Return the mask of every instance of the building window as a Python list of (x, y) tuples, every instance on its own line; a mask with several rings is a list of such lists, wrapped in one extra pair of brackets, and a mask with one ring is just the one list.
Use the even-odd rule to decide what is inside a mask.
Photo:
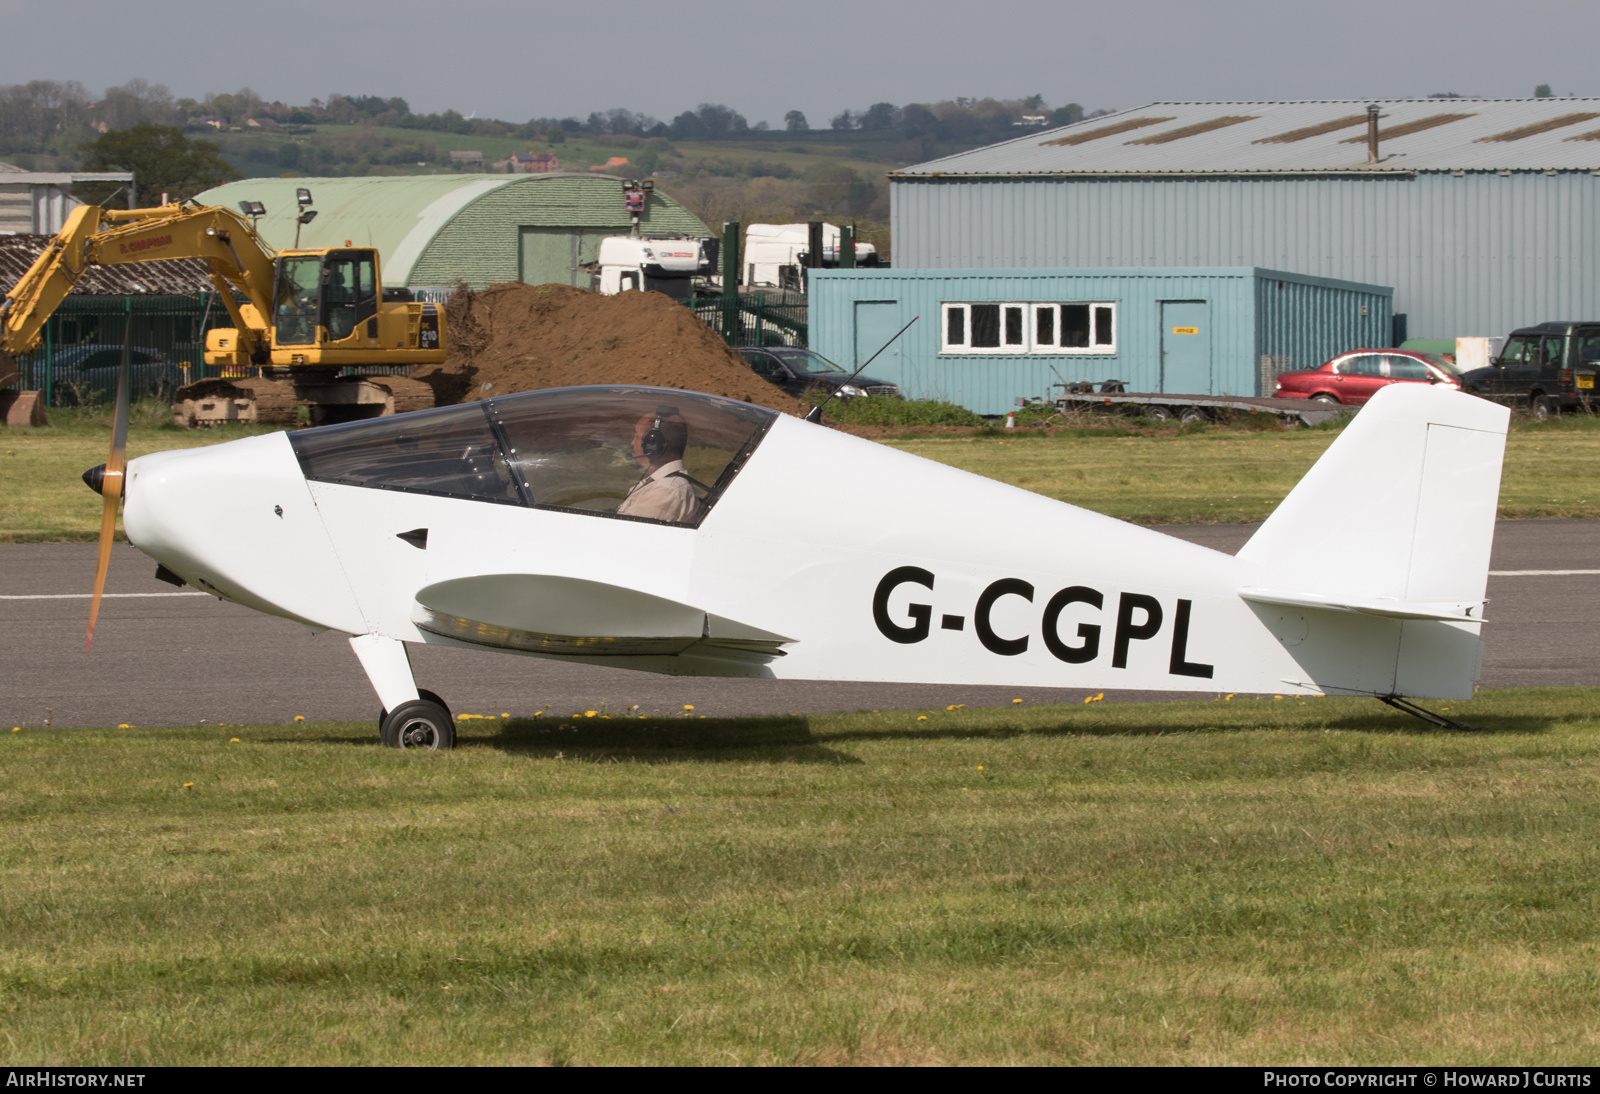
[(1116, 352), (1115, 321), (1115, 304), (1107, 302), (1086, 303), (1033, 304), (1033, 353), (1051, 353), (1107, 354)]
[(1012, 353), (1087, 354), (1102, 355), (1116, 352), (1114, 303), (1091, 302), (1058, 304), (988, 303), (946, 303), (942, 305), (941, 353), (1008, 354)]
[(1026, 319), (1028, 305), (1020, 303), (948, 303), (943, 305), (941, 352), (997, 354), (1026, 352), (1028, 348), (1028, 335)]

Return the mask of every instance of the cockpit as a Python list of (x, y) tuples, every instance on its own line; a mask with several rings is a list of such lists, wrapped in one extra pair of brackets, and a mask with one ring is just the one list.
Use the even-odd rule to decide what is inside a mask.
[[(306, 478), (310, 480), (693, 527), (702, 521), (752, 454), (777, 414), (765, 408), (721, 397), (664, 388), (593, 386), (528, 392), (461, 405), (294, 432), (289, 438)], [(628, 499), (646, 480), (670, 475), (674, 488), (693, 495), (691, 503), (675, 512), (681, 519), (661, 519)]]

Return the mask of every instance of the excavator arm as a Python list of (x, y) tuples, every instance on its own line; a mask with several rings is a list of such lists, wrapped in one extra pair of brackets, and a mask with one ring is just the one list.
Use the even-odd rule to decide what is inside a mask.
[[(119, 265), (177, 258), (198, 258), (208, 263), (213, 281), (242, 338), (249, 338), (263, 355), (266, 351), (266, 317), (270, 314), (274, 255), (239, 214), (221, 207), (168, 205), (154, 208), (122, 211), (84, 205), (72, 211), (64, 227), (0, 305), (0, 351), (13, 356), (29, 353), (38, 345), (45, 324), (90, 265)], [(243, 307), (235, 300), (235, 290), (249, 302)]]

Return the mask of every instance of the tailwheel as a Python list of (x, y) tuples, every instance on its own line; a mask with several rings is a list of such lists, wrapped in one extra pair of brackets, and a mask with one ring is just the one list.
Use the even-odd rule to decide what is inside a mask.
[(384, 746), (403, 749), (442, 750), (452, 749), (455, 743), (454, 720), (448, 708), (440, 697), (430, 691), (419, 690), (419, 699), (402, 703), (393, 711), (383, 711), (380, 716), (380, 736)]

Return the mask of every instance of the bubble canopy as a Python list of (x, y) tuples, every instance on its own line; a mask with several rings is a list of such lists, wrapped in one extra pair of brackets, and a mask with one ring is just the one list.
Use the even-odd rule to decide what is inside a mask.
[[(697, 527), (751, 455), (778, 414), (765, 408), (717, 396), (655, 387), (589, 386), (528, 392), (455, 406), (294, 432), (289, 438), (307, 480)], [(667, 520), (616, 512), (653, 466), (695, 494), (686, 519)]]

